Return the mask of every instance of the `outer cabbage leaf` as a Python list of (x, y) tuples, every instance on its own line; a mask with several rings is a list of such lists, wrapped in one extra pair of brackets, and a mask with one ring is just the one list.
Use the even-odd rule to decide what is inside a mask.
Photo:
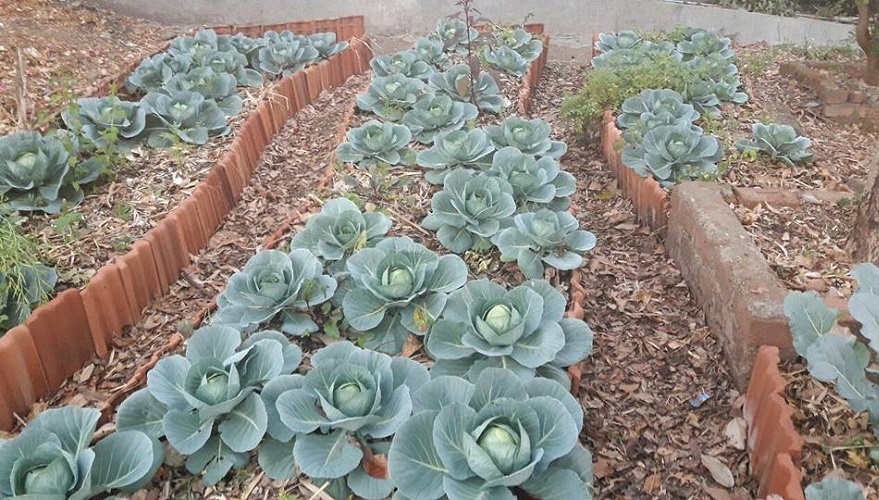
[(356, 102), (359, 109), (373, 113), (383, 119), (395, 122), (399, 122), (407, 111), (413, 107), (418, 99), (425, 90), (425, 85), (420, 79), (408, 77), (401, 73), (395, 73), (388, 76), (374, 78), (366, 93), (358, 96)]
[(464, 128), (467, 122), (475, 119), (478, 114), (478, 109), (472, 104), (454, 100), (446, 95), (438, 95), (429, 93), (420, 97), (411, 110), (403, 114), (402, 123), (409, 128), (413, 135), (415, 140), (423, 144), (432, 144), (436, 135)]
[(626, 146), (621, 154), (623, 163), (642, 176), (652, 176), (666, 187), (685, 180), (698, 179), (717, 172), (716, 162), (722, 157), (723, 149), (716, 137), (706, 135), (685, 125), (670, 125), (657, 127), (645, 132), (642, 144), (635, 146)]
[(114, 96), (97, 98), (80, 98), (73, 109), (66, 110), (61, 113), (62, 119), (69, 130), (75, 131), (90, 141), (99, 148), (106, 148), (112, 146), (122, 149), (129, 148), (136, 144), (136, 140), (143, 131), (145, 126), (145, 112), (138, 103), (123, 101)]
[(782, 162), (788, 166), (793, 167), (795, 163), (807, 163), (812, 161), (813, 157), (812, 153), (808, 150), (812, 142), (807, 138), (798, 136), (794, 128), (788, 125), (773, 123), (765, 124), (758, 122), (752, 125), (753, 139), (741, 139), (736, 142), (736, 148), (744, 152), (761, 152), (767, 154), (772, 158)]
[(551, 128), (548, 122), (538, 118), (527, 120), (517, 116), (511, 116), (498, 125), (490, 125), (485, 128), (496, 148), (511, 146), (517, 148), (523, 153), (539, 157), (548, 156), (558, 160), (567, 150), (566, 144), (561, 141), (554, 141), (550, 140)]
[(480, 73), (475, 83), (472, 82), (471, 71), (469, 66), (465, 64), (458, 64), (443, 72), (437, 72), (430, 76), (428, 82), (430, 88), (436, 92), (445, 94), (457, 100), (465, 102), (471, 102), (483, 111), (498, 114), (509, 104), (505, 98), (500, 95), (500, 91), (496, 81), (489, 73), (484, 72)]
[(433, 146), (427, 150), (418, 152), (416, 161), (420, 166), (429, 169), (425, 174), (426, 181), (436, 184), (441, 184), (450, 171), (456, 168), (487, 169), (491, 162), (491, 156), (495, 149), (488, 134), (483, 129), (457, 130), (435, 136)]
[(382, 163), (392, 166), (397, 165), (408, 165), (414, 161), (415, 152), (408, 147), (412, 134), (406, 126), (392, 123), (383, 123), (376, 120), (371, 120), (360, 126), (346, 131), (346, 141), (338, 146), (336, 154), (341, 162), (354, 163), (361, 168), (374, 167)]
[(570, 173), (561, 170), (559, 163), (548, 155), (537, 160), (531, 155), (523, 153), (515, 147), (509, 146), (499, 149), (493, 156), (492, 164), (487, 173), (505, 180), (513, 186), (513, 196), (519, 212), (533, 211), (543, 207), (556, 211), (567, 210), (570, 205), (570, 196), (576, 191), (576, 181)]

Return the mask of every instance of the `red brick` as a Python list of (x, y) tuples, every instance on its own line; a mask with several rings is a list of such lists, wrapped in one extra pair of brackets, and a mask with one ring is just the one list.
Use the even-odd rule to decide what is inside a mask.
[(844, 103), (842, 104), (827, 104), (824, 108), (824, 116), (831, 118), (850, 118), (856, 115), (857, 110), (857, 106), (853, 104)]
[(837, 87), (826, 86), (819, 90), (819, 98), (826, 104), (830, 105), (846, 103), (848, 100), (849, 94), (848, 90)]
[(802, 204), (798, 196), (792, 191), (787, 189), (773, 188), (748, 188), (734, 187), (734, 193), (741, 204), (749, 208), (754, 208), (762, 204), (767, 204), (774, 207), (798, 207)]

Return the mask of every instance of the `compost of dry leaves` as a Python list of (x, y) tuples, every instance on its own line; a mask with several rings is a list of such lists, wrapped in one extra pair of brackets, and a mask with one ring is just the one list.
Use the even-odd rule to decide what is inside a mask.
[[(795, 80), (779, 73), (779, 63), (786, 60), (804, 61), (803, 56), (784, 49), (770, 49), (761, 45), (736, 48), (744, 86), (750, 98), (746, 105), (729, 107), (724, 111), (723, 124), (717, 132), (732, 157), (723, 180), (734, 186), (789, 189), (803, 191), (824, 190), (855, 198), (861, 195), (874, 152), (879, 145), (879, 135), (872, 129), (854, 124), (845, 124), (824, 118), (819, 112), (817, 96)], [(857, 208), (846, 199), (836, 203), (806, 196), (801, 208), (762, 206), (752, 210), (738, 204), (733, 207), (744, 226), (751, 234), (772, 268), (787, 287), (793, 290), (832, 291), (841, 296), (850, 296), (853, 283), (849, 275), (853, 262), (843, 248), (855, 218)], [(794, 127), (800, 135), (811, 139), (815, 162), (791, 168), (762, 156), (752, 160), (735, 154), (734, 143), (736, 139), (750, 136), (752, 123), (757, 121), (785, 123)]]
[(17, 128), (18, 102), (16, 95), (16, 68), (18, 64), (17, 49), (21, 50), (24, 60), (29, 126), (43, 122), (52, 113), (99, 80), (119, 73), (129, 64), (158, 49), (178, 28), (156, 24), (91, 7), (80, 1), (38, 0), (0, 0), (0, 135), (4, 135)]

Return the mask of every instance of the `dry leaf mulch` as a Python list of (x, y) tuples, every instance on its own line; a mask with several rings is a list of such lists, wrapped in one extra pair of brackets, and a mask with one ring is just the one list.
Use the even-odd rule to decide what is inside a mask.
[[(569, 148), (562, 167), (577, 176), (578, 186), (574, 210), (583, 228), (596, 234), (599, 244), (587, 254), (587, 263), (582, 275), (587, 295), (585, 319), (595, 332), (595, 351), (584, 363), (580, 397), (587, 414), (582, 440), (593, 452), (597, 498), (704, 498), (725, 499), (750, 498), (755, 486), (749, 478), (740, 395), (730, 377), (720, 347), (659, 239), (639, 225), (628, 201), (622, 197), (603, 160), (596, 138), (589, 142), (557, 118), (562, 97), (579, 89), (584, 66), (550, 61), (535, 97), (534, 115), (551, 122), (557, 139), (564, 140)], [(694, 399), (709, 393), (711, 397), (699, 405)]]
[(16, 85), (17, 49), (21, 49), (24, 59), (30, 123), (45, 122), (50, 113), (58, 110), (97, 81), (108, 76), (119, 74), (127, 65), (157, 50), (171, 37), (180, 31), (180, 27), (157, 24), (92, 7), (81, 1), (37, 0), (0, 0), (0, 104), (0, 135), (4, 135), (16, 129), (17, 112)]

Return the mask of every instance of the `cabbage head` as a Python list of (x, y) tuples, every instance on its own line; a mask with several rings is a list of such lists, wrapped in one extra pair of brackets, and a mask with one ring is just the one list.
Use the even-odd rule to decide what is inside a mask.
[(287, 253), (277, 250), (263, 250), (252, 256), (243, 269), (230, 277), (225, 290), (217, 297), (217, 311), (212, 318), (212, 324), (229, 326), (241, 331), (250, 331), (281, 316), (281, 330), (292, 335), (301, 336), (318, 330), (317, 324), (306, 314), (309, 309), (330, 299), (336, 291), (337, 283), (333, 278), (323, 273), (323, 267), (318, 259), (308, 250), (300, 248)]
[(375, 56), (370, 62), (370, 66), (377, 77), (384, 77), (396, 74), (401, 74), (409, 78), (414, 78), (425, 80), (434, 72), (428, 63), (420, 59), (417, 53), (410, 50), (390, 54)]
[(417, 78), (411, 78), (401, 73), (397, 73), (382, 77), (374, 77), (366, 93), (359, 95), (356, 100), (357, 107), (364, 111), (371, 112), (383, 119), (395, 122), (399, 122), (407, 111), (413, 107), (418, 99), (425, 92), (425, 84)]
[(415, 152), (407, 146), (413, 135), (406, 126), (392, 123), (385, 123), (375, 120), (371, 120), (360, 126), (346, 131), (346, 141), (339, 145), (336, 151), (336, 155), (339, 161), (356, 164), (359, 168), (371, 168), (383, 163), (391, 166), (412, 164), (415, 159)]
[(716, 162), (720, 160), (724, 152), (717, 138), (707, 135), (686, 125), (669, 125), (657, 127), (646, 132), (640, 145), (624, 147), (621, 156), (623, 163), (642, 176), (652, 176), (664, 186), (670, 186), (681, 181), (697, 179), (716, 173), (717, 169)]
[(104, 495), (112, 490), (133, 491), (147, 485), (165, 458), (161, 444), (144, 433), (133, 430), (114, 432), (90, 447), (100, 416), (99, 410), (66, 406), (61, 408), (45, 410), (26, 426), (19, 436), (9, 441), (0, 441), (0, 498), (25, 498), (45, 500), (82, 500)]
[(349, 342), (336, 342), (317, 351), (311, 358), (312, 369), (305, 375), (282, 376), (270, 382), (263, 392), (265, 402), (276, 424), (269, 427), (270, 438), (260, 449), (259, 462), (269, 477), (278, 480), (296, 478), (296, 466), (318, 486), (329, 480), (333, 498), (350, 498), (352, 491), (356, 498), (383, 499), (389, 496), (394, 487), (390, 479), (372, 477), (361, 465), (365, 455), (386, 454), (388, 439), (411, 416), (412, 404), (410, 393), (430, 381), (430, 376), (425, 367), (413, 360), (358, 348)]
[(482, 129), (474, 129), (470, 130), (456, 130), (435, 136), (433, 147), (417, 153), (417, 161), (418, 165), (428, 169), (425, 173), (425, 177), (428, 182), (435, 184), (442, 184), (445, 178), (453, 169), (460, 168), (478, 169), (482, 170), (487, 169), (491, 162), (491, 157), (495, 149), (487, 133)]
[(231, 131), (226, 116), (214, 100), (205, 98), (201, 93), (190, 91), (170, 91), (166, 93), (158, 91), (147, 94), (141, 101), (141, 105), (147, 113), (145, 133), (147, 138), (147, 144), (152, 147), (170, 147), (177, 140), (190, 144), (203, 145), (207, 143), (210, 137), (225, 135)]
[(508, 370), (491, 368), (483, 371), (474, 383), (455, 377), (437, 377), (413, 392), (414, 414), (398, 430), (390, 448), (388, 459), (391, 477), (398, 488), (396, 499), (516, 499), (520, 489), (541, 500), (587, 500), (592, 498), (592, 458), (590, 453), (577, 442), (583, 423), (582, 407), (567, 390), (553, 381), (536, 378), (524, 382)]
[(198, 329), (188, 341), (185, 356), (173, 355), (162, 359), (147, 374), (147, 387), (134, 393), (119, 406), (116, 419), (117, 429), (140, 431), (155, 439), (164, 437), (175, 450), (186, 457), (186, 470), (200, 476), (206, 485), (214, 484), (224, 477), (233, 466), (241, 468), (249, 462), (248, 452), (257, 448), (267, 432), (269, 416), (259, 392), (267, 382), (294, 371), (301, 361), (301, 350), (278, 331), (266, 331), (255, 333), (242, 343), (240, 332), (232, 328), (213, 325)]
[(234, 75), (226, 73), (218, 73), (210, 67), (193, 68), (189, 73), (174, 75), (165, 85), (165, 89), (170, 93), (181, 91), (190, 91), (199, 93), (207, 99), (213, 99), (222, 112), (228, 117), (236, 115), (242, 108), (242, 99), (237, 93), (237, 87), (238, 83)]
[(354, 284), (353, 289), (345, 294), (342, 305), (344, 316), (353, 330), (369, 334), (363, 344), (367, 348), (395, 354), (400, 352), (409, 334), (424, 335), (441, 313), (446, 303), (448, 293), (461, 287), (467, 281), (467, 267), (461, 258), (455, 255), (438, 255), (407, 237), (397, 237), (384, 239), (373, 248), (362, 249), (347, 260), (347, 267)]
[(512, 195), (513, 189), (505, 180), (495, 177), (491, 177), (483, 173), (475, 174), (467, 170), (459, 169), (451, 173), (446, 177), (443, 189), (434, 195), (431, 202), (432, 212), (421, 222), (424, 228), (437, 232), (437, 237), (442, 246), (457, 254), (463, 254), (469, 250), (484, 251), (492, 248), (491, 238), (495, 236), (516, 210), (516, 205)]
[(145, 127), (145, 119), (146, 113), (138, 103), (123, 101), (114, 96), (97, 98), (80, 98), (72, 109), (62, 111), (61, 116), (64, 123), (68, 129), (74, 131), (94, 144), (98, 148), (114, 147), (124, 149), (134, 146)]
[(270, 30), (263, 37), (264, 46), (258, 50), (258, 66), (260, 71), (275, 76), (288, 76), (303, 69), (309, 64), (317, 60), (320, 56), (318, 51), (307, 37), (293, 34), (289, 31), (284, 31), (279, 34)]
[(81, 187), (96, 180), (102, 171), (102, 163), (96, 158), (77, 163), (76, 156), (79, 151), (79, 144), (75, 137), (63, 131), (43, 136), (34, 131), (23, 131), (0, 137), (0, 198), (4, 198), (8, 208), (21, 211), (40, 211), (51, 214), (59, 213), (65, 206), (78, 205), (84, 197)]
[(473, 104), (454, 100), (446, 95), (438, 95), (429, 92), (418, 99), (412, 109), (405, 113), (401, 122), (410, 129), (416, 141), (423, 144), (432, 144), (436, 135), (464, 128), (468, 121), (474, 120), (478, 114), (478, 109)]
[(428, 82), (430, 89), (436, 92), (445, 94), (457, 100), (465, 102), (471, 102), (471, 88), (475, 97), (475, 104), (480, 110), (495, 114), (499, 114), (509, 103), (500, 93), (496, 80), (488, 72), (481, 72), (475, 83), (472, 83), (470, 67), (466, 64), (458, 64), (443, 72), (436, 72), (429, 77)]
[(526, 62), (530, 62), (538, 58), (543, 50), (543, 42), (521, 27), (502, 31), (496, 38), (497, 43), (513, 50), (519, 54)]
[(419, 59), (436, 68), (443, 66), (447, 61), (447, 56), (444, 51), (444, 43), (437, 35), (419, 38), (416, 42), (413, 49)]
[(485, 46), (481, 53), (482, 60), (490, 67), (503, 71), (518, 77), (524, 76), (528, 67), (528, 61), (520, 54), (513, 49), (504, 45), (497, 47)]
[(540, 208), (548, 208), (555, 211), (566, 210), (570, 207), (570, 196), (576, 191), (576, 180), (570, 173), (563, 171), (556, 160), (548, 156), (536, 159), (531, 155), (523, 153), (515, 147), (508, 146), (500, 149), (494, 154), (491, 167), (487, 170), (487, 174), (503, 179), (511, 185), (518, 212), (533, 211)]
[(571, 382), (563, 368), (581, 362), (592, 350), (593, 335), (586, 323), (579, 319), (565, 318), (566, 302), (564, 296), (545, 280), (532, 280), (510, 290), (498, 284), (484, 279), (470, 282), (452, 294), (440, 319), (431, 330), (426, 343), (428, 353), (436, 360), (431, 372), (434, 378), (441, 375), (461, 376), (474, 382), (483, 370), (490, 367), (505, 368), (525, 381), (536, 375), (556, 380), (568, 390)]
[(4, 271), (0, 271), (0, 335), (18, 325), (23, 324), (31, 312), (32, 308), (47, 299), (53, 291), (58, 278), (57, 273), (54, 268), (38, 264), (18, 264)]
[(597, 242), (593, 233), (578, 229), (580, 223), (568, 212), (541, 209), (535, 212), (524, 213), (516, 215), (513, 220), (513, 226), (501, 231), (494, 241), (502, 253), (502, 260), (516, 261), (521, 272), (529, 279), (540, 279), (544, 277), (544, 263), (559, 270), (572, 270), (582, 265), (583, 259), (581, 254), (593, 248)]
[(317, 51), (320, 58), (327, 59), (332, 56), (345, 50), (349, 45), (347, 41), (341, 41), (337, 42), (337, 38), (335, 32), (323, 32), (310, 35), (308, 37), (311, 44)]
[(737, 149), (743, 152), (761, 152), (769, 155), (772, 159), (780, 161), (788, 166), (793, 167), (795, 163), (807, 163), (812, 161), (813, 157), (812, 153), (808, 150), (812, 142), (807, 138), (798, 135), (792, 126), (776, 123), (765, 124), (758, 122), (752, 125), (753, 139), (739, 139), (735, 145)]
[(361, 212), (357, 205), (345, 198), (336, 198), (325, 203), (320, 213), (309, 217), (304, 229), (293, 237), (291, 248), (304, 248), (325, 261), (331, 263), (329, 269), (333, 274), (344, 270), (347, 258), (363, 248), (372, 247), (384, 238), (392, 223), (389, 218), (378, 212)]
[(561, 141), (554, 141), (550, 139), (551, 127), (549, 123), (539, 118), (529, 120), (516, 116), (511, 116), (499, 124), (486, 126), (486, 131), (497, 149), (509, 146), (515, 147), (523, 153), (539, 157), (548, 156), (558, 160), (568, 151), (565, 143)]

